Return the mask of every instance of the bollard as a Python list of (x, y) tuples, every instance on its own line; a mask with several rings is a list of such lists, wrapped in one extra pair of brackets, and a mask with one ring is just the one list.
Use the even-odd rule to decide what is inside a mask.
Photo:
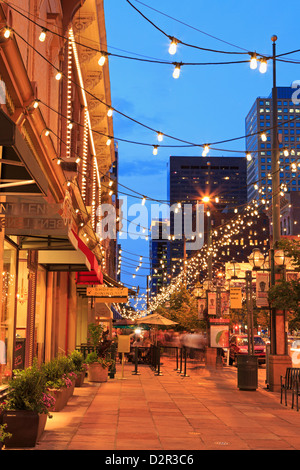
[(140, 373), (138, 371), (138, 348), (139, 347), (135, 346), (135, 369), (133, 373), (131, 374), (134, 375), (140, 375)]
[(160, 347), (157, 347), (156, 357), (157, 373), (154, 374), (160, 376), (162, 375), (162, 374), (160, 370)]
[(185, 377), (189, 377), (188, 376), (186, 372), (187, 358), (187, 350), (185, 346), (184, 349), (184, 373), (182, 374), (181, 375)]
[(178, 368), (179, 362), (178, 351), (178, 347), (176, 347), (176, 368), (173, 370), (177, 371), (179, 370), (179, 366)]
[(182, 374), (180, 373), (182, 373), (182, 369), (183, 355), (183, 350), (181, 346), (180, 351), (180, 368), (178, 369), (178, 373)]

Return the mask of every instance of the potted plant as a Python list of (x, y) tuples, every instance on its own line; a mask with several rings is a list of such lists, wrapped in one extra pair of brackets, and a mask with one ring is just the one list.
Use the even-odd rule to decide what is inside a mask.
[(112, 364), (112, 360), (104, 357), (99, 357), (96, 352), (93, 352), (88, 354), (86, 361), (88, 365), (88, 380), (92, 382), (106, 382), (108, 378), (108, 371)]
[(4, 424), (0, 425), (0, 449), (1, 451), (4, 445), (5, 440), (6, 440), (12, 437), (12, 434), (6, 431), (7, 427), (7, 424)]
[(88, 380), (94, 382), (103, 382), (107, 381), (109, 368), (112, 367), (114, 361), (109, 357), (108, 351), (111, 345), (112, 341), (108, 339), (108, 331), (104, 332), (103, 326), (100, 324), (91, 323), (88, 327), (89, 336), (93, 345), (94, 351), (88, 354), (86, 361), (88, 365)]
[(33, 366), (24, 370), (15, 370), (13, 373), (13, 378), (9, 381), (7, 397), (6, 401), (1, 403), (1, 413), (0, 424), (4, 425), (11, 437), (5, 436), (4, 443), (7, 448), (30, 447), (34, 447), (40, 438), (44, 430), (47, 419), (47, 415), (51, 417), (50, 413), (54, 400), (47, 392), (45, 377), (40, 369), (34, 364)]
[(55, 399), (55, 404), (52, 411), (60, 411), (64, 408), (73, 392), (75, 384), (75, 375), (72, 371), (72, 367), (68, 358), (62, 357), (57, 357), (46, 363), (42, 365), (42, 369), (46, 379), (46, 384), (48, 391)]
[(76, 350), (74, 350), (70, 355), (70, 359), (73, 363), (74, 364), (75, 372), (77, 377), (75, 383), (75, 387), (79, 387), (83, 385), (84, 380), (87, 370), (87, 366), (85, 362), (84, 357), (82, 353)]

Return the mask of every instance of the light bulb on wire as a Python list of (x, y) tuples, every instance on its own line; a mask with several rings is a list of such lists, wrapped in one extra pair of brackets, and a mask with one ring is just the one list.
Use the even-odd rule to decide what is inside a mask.
[(61, 80), (62, 76), (62, 74), (58, 69), (57, 72), (55, 76), (55, 78), (57, 81)]
[(267, 69), (267, 60), (263, 58), (261, 59), (260, 60), (260, 65), (259, 69), (260, 73), (266, 73)]
[(268, 141), (267, 140), (267, 135), (263, 132), (261, 135), (261, 140), (264, 142)]
[(171, 38), (170, 37), (171, 41), (169, 48), (169, 54), (174, 55), (177, 51), (177, 47), (178, 41), (175, 37)]
[(157, 155), (158, 151), (158, 146), (156, 145), (154, 146), (153, 147), (153, 155)]
[(11, 34), (11, 29), (7, 27), (6, 27), (4, 31), (4, 36), (7, 40), (10, 36)]
[(180, 66), (177, 62), (177, 64), (175, 64), (175, 67), (173, 73), (173, 78), (177, 79), (178, 77), (179, 79), (180, 73)]
[(206, 156), (208, 154), (209, 150), (209, 146), (206, 144), (205, 146), (204, 144), (203, 153), (202, 151), (202, 156)]
[(254, 70), (255, 69), (257, 68), (257, 58), (255, 53), (254, 53), (252, 54), (251, 55), (250, 64), (250, 68)]
[(39, 41), (41, 42), (45, 42), (46, 38), (47, 31), (46, 29), (42, 29), (42, 30), (39, 36)]
[(163, 141), (163, 135), (160, 131), (159, 133), (158, 131), (157, 138), (159, 142)]
[(110, 107), (107, 112), (107, 116), (110, 117), (111, 117), (113, 113), (113, 109)]
[(101, 51), (101, 56), (98, 62), (99, 65), (102, 66), (105, 64), (106, 60), (106, 54), (102, 52)]

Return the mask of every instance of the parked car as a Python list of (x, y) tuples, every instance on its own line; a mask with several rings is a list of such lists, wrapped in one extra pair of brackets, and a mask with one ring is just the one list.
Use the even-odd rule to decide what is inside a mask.
[[(229, 345), (229, 364), (231, 365), (237, 361), (237, 354), (248, 354), (248, 335), (234, 335), (230, 338)], [(254, 335), (254, 352), (255, 356), (257, 356), (259, 364), (265, 364), (266, 360), (266, 345), (263, 339), (258, 335)]]

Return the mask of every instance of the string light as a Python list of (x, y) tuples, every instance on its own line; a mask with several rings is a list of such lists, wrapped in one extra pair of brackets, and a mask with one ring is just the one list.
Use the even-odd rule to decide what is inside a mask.
[[(62, 77), (62, 73), (59, 71), (58, 71), (56, 76), (58, 80), (59, 79)], [(144, 124), (139, 122), (139, 124), (146, 128), (150, 129), (149, 126), (144, 125)], [(176, 140), (180, 140), (180, 141), (184, 142), (183, 140), (175, 138), (176, 137), (168, 136)], [(199, 146), (199, 144), (188, 143), (191, 145), (195, 146)], [(124, 113), (121, 114), (130, 119), (132, 119), (128, 116), (124, 115)], [(233, 151), (231, 150), (221, 149), (224, 151)], [(25, 16), (29, 21), (31, 19)], [(102, 100), (98, 100), (104, 104), (106, 104), (101, 101)], [(29, 44), (27, 44), (31, 47), (34, 47)], [(240, 138), (244, 138), (246, 136), (244, 136)], [(237, 140), (235, 139), (237, 138), (233, 139), (231, 140)], [(17, 9), (16, 11), (17, 11), (20, 13)], [(228, 141), (228, 140), (229, 139), (225, 140)], [(77, 83), (76, 85), (78, 85)], [(122, 140), (121, 138), (120, 140)], [(220, 143), (219, 141), (218, 143)], [(136, 123), (136, 120), (135, 121)]]
[(260, 65), (259, 69), (260, 73), (266, 73), (267, 69), (267, 60), (265, 58), (261, 58), (263, 59), (260, 59)]
[(62, 74), (58, 69), (57, 72), (55, 76), (55, 79), (58, 81), (60, 81), (62, 77)]
[(111, 138), (108, 138), (106, 142), (106, 145), (109, 146), (110, 146), (111, 142)]
[(111, 108), (109, 108), (107, 112), (107, 116), (110, 117), (113, 115), (113, 109)]
[(180, 68), (181, 70), (180, 64), (177, 63), (176, 65), (175, 63), (175, 67), (173, 73), (173, 78), (177, 79), (178, 77), (179, 79), (180, 73)]
[(177, 50), (178, 39), (174, 38), (175, 37), (171, 38), (171, 42), (169, 48), (169, 54), (172, 55), (176, 54)]
[(255, 53), (252, 53), (251, 55), (250, 64), (250, 68), (254, 70), (255, 69), (257, 68), (257, 57)]
[(42, 29), (42, 30), (39, 36), (39, 41), (41, 42), (45, 42), (46, 38), (47, 31), (46, 29)]
[(11, 33), (12, 32), (10, 28), (6, 27), (4, 30), (4, 37), (7, 39), (10, 37)]
[(103, 66), (105, 64), (106, 60), (106, 54), (102, 52), (101, 55), (101, 56), (98, 62), (99, 66)]
[(252, 159), (251, 153), (248, 152), (246, 155), (247, 161), (251, 161)]
[(206, 156), (208, 154), (209, 150), (209, 145), (205, 144), (207, 145), (204, 145), (203, 149), (202, 156)]
[(160, 132), (158, 132), (157, 137), (158, 141), (161, 142), (163, 141), (163, 134)]
[(153, 155), (157, 155), (158, 151), (158, 147), (159, 146), (155, 145), (153, 147)]
[(261, 135), (261, 139), (264, 143), (265, 142), (267, 141), (267, 137), (266, 133), (263, 132)]
[(66, 142), (66, 157), (69, 158), (71, 157), (72, 132), (71, 131), (73, 126), (72, 117), (73, 112), (72, 105), (72, 81), (73, 65), (72, 67), (73, 61), (73, 52), (71, 32), (69, 31), (68, 49), (67, 56), (67, 119)]

